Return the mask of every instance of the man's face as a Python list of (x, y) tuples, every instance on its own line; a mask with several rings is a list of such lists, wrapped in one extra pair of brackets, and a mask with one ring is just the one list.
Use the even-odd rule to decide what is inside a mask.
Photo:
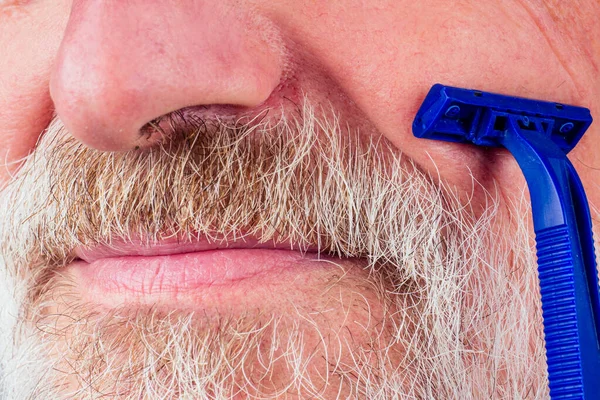
[[(379, 398), (539, 398), (547, 395), (541, 320), (527, 194), (522, 174), (508, 151), (415, 139), (411, 133), (412, 120), (431, 84), (440, 83), (585, 106), (600, 116), (599, 43), (595, 18), (600, 12), (598, 3), (582, 1), (576, 11), (540, 1), (277, 1), (22, 1), (0, 0), (0, 211), (0, 260), (3, 309), (0, 330), (0, 397), (5, 398)], [(600, 129), (593, 125), (571, 157), (585, 184), (595, 219), (600, 202)]]

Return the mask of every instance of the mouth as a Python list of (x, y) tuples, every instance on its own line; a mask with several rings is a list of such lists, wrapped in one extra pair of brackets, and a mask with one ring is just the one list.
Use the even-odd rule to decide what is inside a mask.
[(78, 258), (66, 268), (65, 273), (70, 275), (85, 299), (108, 306), (133, 305), (166, 306), (170, 308), (217, 308), (248, 307), (255, 298), (257, 307), (276, 293), (299, 293), (314, 285), (313, 280), (321, 281), (328, 276), (340, 276), (340, 267), (346, 274), (348, 267), (356, 264), (357, 260), (329, 256), (319, 253), (316, 246), (300, 247), (289, 242), (260, 242), (254, 238), (230, 241), (210, 241), (206, 237), (191, 241), (169, 240), (151, 243), (115, 241), (109, 246), (103, 245), (87, 248), (79, 247), (74, 251)]

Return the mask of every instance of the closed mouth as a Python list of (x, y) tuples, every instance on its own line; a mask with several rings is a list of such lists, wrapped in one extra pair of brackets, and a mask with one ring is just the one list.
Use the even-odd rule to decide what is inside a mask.
[(261, 243), (258, 239), (246, 237), (242, 240), (222, 241), (211, 241), (205, 238), (191, 241), (184, 241), (173, 239), (156, 242), (149, 245), (141, 241), (114, 241), (109, 245), (100, 245), (92, 247), (79, 247), (74, 251), (78, 258), (67, 267), (66, 272), (72, 275), (88, 300), (112, 305), (135, 304), (153, 305), (158, 304), (173, 307), (195, 307), (205, 308), (218, 302), (220, 306), (240, 303), (259, 293), (263, 296), (266, 291), (281, 291), (299, 290), (311, 280), (311, 274), (329, 273), (351, 260), (319, 254), (315, 246), (300, 247), (289, 242), (272, 242)]

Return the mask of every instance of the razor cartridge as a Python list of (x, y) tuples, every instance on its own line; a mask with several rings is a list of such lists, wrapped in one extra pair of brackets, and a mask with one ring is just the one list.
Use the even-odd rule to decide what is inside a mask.
[(551, 399), (600, 399), (600, 299), (590, 211), (583, 187), (575, 169), (566, 156), (576, 145), (591, 124), (592, 120), (589, 109), (551, 102), (539, 101), (435, 84), (432, 88), (419, 109), (413, 124), (413, 135), (422, 138), (506, 148), (515, 158), (522, 170), (529, 188), (537, 247), (538, 266), (550, 391)]

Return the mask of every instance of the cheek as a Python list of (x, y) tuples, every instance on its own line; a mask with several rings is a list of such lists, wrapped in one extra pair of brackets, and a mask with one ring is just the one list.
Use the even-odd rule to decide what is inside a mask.
[[(16, 170), (20, 164), (19, 160), (28, 155), (34, 147), (38, 138), (50, 121), (52, 114), (52, 104), (49, 98), (48, 90), (35, 83), (26, 88), (21, 87), (14, 89), (10, 87), (6, 89), (11, 96), (10, 103), (6, 104), (0, 99), (0, 109), (4, 110), (0, 118), (0, 157), (2, 168), (0, 172), (0, 187), (9, 177), (10, 173)], [(3, 167), (6, 162), (6, 169)]]
[(9, 175), (18, 165), (17, 161), (31, 152), (38, 138), (49, 122), (52, 116), (53, 108), (48, 89), (49, 74), (54, 57), (57, 51), (68, 16), (70, 6), (69, 2), (58, 0), (21, 5), (10, 12), (0, 12), (0, 48), (8, 57), (0, 57), (0, 121), (0, 165), (8, 164), (8, 168), (0, 168), (0, 186), (8, 179)]
[[(430, 86), (437, 83), (520, 96), (578, 104), (577, 90), (543, 35), (524, 9), (511, 1), (499, 2), (488, 0), (457, 4), (429, 0), (385, 2), (381, 0), (364, 5), (357, 2), (345, 12), (336, 12), (336, 2), (327, 3), (327, 10), (319, 10), (309, 19), (300, 41), (304, 41), (332, 77), (378, 131), (434, 178), (439, 178), (471, 199), (485, 206), (485, 191), (496, 193), (496, 182), (503, 195), (519, 194), (524, 184), (520, 171), (511, 155), (502, 149), (490, 149), (417, 139), (412, 134), (412, 121)], [(386, 3), (385, 12), (375, 6)]]

